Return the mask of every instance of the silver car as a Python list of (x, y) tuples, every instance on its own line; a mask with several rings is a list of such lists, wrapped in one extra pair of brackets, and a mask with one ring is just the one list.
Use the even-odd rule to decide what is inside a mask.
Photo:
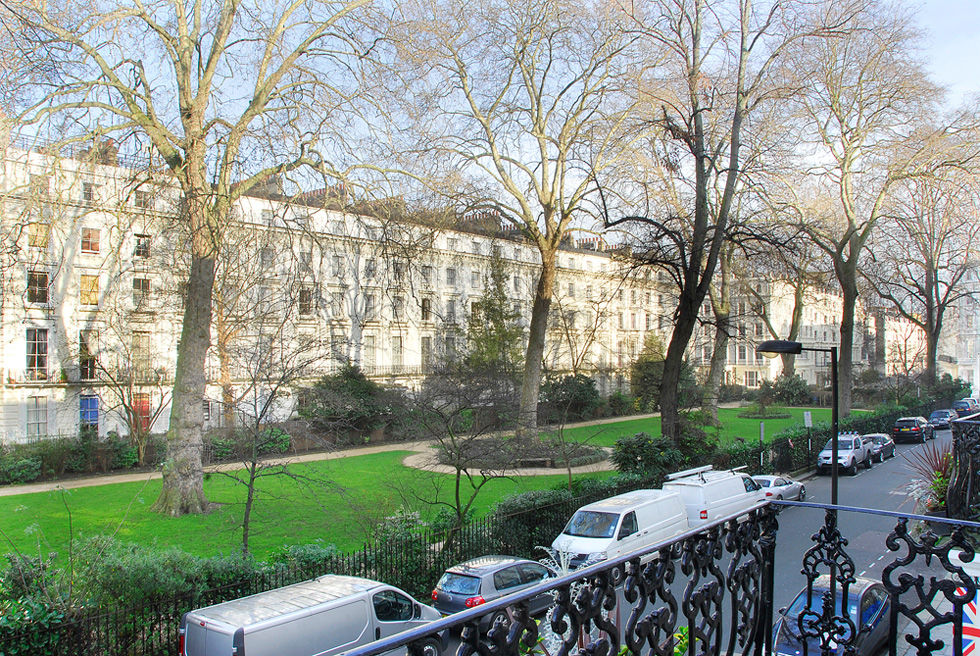
[[(850, 433), (838, 437), (838, 468), (846, 470), (852, 475), (856, 475), (858, 466), (862, 465), (869, 469), (872, 465), (872, 450), (870, 441), (866, 441), (862, 436)], [(832, 441), (828, 441), (818, 456), (816, 468), (818, 474), (832, 471), (833, 460)]]
[[(505, 555), (487, 555), (451, 567), (443, 574), (432, 593), (433, 606), (444, 615), (455, 613), (478, 606), (503, 596), (517, 592), (556, 576), (555, 571), (537, 562)], [(542, 593), (529, 601), (531, 616), (541, 615), (553, 605), (553, 596), (549, 593)], [(501, 617), (506, 617), (502, 611), (481, 618), (480, 630), (487, 631)]]
[(764, 490), (766, 498), (781, 500), (791, 500), (804, 501), (806, 494), (805, 488), (803, 484), (783, 476), (771, 475), (758, 475), (752, 477)]

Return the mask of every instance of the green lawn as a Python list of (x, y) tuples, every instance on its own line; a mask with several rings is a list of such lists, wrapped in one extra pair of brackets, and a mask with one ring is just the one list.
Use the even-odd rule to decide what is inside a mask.
[[(6, 545), (4, 552), (16, 550), (28, 553), (66, 552), (68, 544), (68, 516), (77, 535), (111, 534), (124, 541), (179, 547), (197, 555), (228, 554), (240, 548), (244, 488), (225, 476), (213, 475), (204, 483), (207, 498), (222, 505), (207, 516), (163, 517), (148, 510), (160, 491), (160, 481), (116, 484), (52, 492), (0, 497), (0, 533)], [(375, 522), (404, 506), (422, 510), (426, 507), (417, 497), (432, 493), (438, 487), (447, 491), (453, 477), (406, 468), (400, 462), (409, 453), (397, 451), (296, 465), (290, 470), (307, 478), (299, 481), (283, 477), (266, 478), (261, 484), (252, 519), (250, 550), (260, 559), (283, 545), (310, 543), (319, 540), (345, 550), (359, 548)], [(498, 499), (513, 492), (552, 487), (565, 479), (560, 475), (493, 480), (477, 499), (476, 515), (482, 515)]]
[[(375, 522), (403, 507), (419, 510), (425, 516), (433, 512), (419, 499), (448, 494), (453, 477), (403, 467), (401, 462), (408, 452), (388, 452), (292, 466), (291, 471), (302, 478), (271, 477), (262, 480), (253, 512), (250, 549), (260, 559), (282, 546), (320, 541), (346, 551), (361, 546)], [(212, 475), (205, 483), (206, 497), (221, 506), (207, 516), (163, 517), (148, 510), (160, 491), (160, 481), (116, 484), (54, 492), (0, 497), (0, 536), (6, 546), (1, 552), (20, 551), (26, 553), (67, 552), (70, 521), (76, 536), (115, 535), (119, 540), (178, 547), (200, 556), (234, 552), (240, 548), (244, 488), (223, 475)], [(660, 418), (626, 420), (605, 425), (567, 429), (565, 437), (609, 447), (620, 437), (642, 431), (658, 434)], [(566, 479), (561, 474), (494, 480), (479, 495), (475, 515), (482, 516), (495, 501), (512, 492), (553, 487)], [(758, 440), (760, 421), (737, 418), (738, 409), (721, 409), (720, 414), (724, 427), (718, 434), (724, 443), (739, 437)], [(766, 420), (766, 435), (770, 438), (785, 427), (802, 422), (802, 409), (792, 409), (793, 419)], [(814, 421), (829, 418), (829, 409), (814, 409)]]
[[(660, 433), (660, 417), (643, 419), (631, 419), (600, 425), (571, 428), (564, 431), (565, 438), (572, 441), (584, 441), (601, 446), (612, 446), (619, 438), (641, 432), (657, 435)], [(737, 416), (744, 409), (736, 408), (721, 408), (718, 415), (722, 426), (716, 433), (721, 444), (729, 444), (739, 437), (747, 440), (758, 441), (760, 433), (760, 420), (741, 418)], [(803, 413), (806, 408), (787, 408), (786, 412), (792, 413), (790, 418), (765, 420), (765, 434), (767, 441), (786, 428), (803, 423)], [(812, 408), (813, 422), (829, 421), (831, 416), (830, 408)]]

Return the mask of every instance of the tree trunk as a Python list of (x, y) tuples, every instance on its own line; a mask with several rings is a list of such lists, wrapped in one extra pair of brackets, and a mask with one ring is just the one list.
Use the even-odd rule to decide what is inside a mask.
[(709, 415), (715, 425), (719, 424), (718, 409), (720, 390), (727, 360), (731, 321), (731, 283), (734, 248), (728, 245), (719, 259), (719, 268), (718, 272), (720, 279), (717, 292), (711, 294), (712, 308), (715, 319), (715, 335), (708, 376), (705, 385), (702, 407)]
[(533, 303), (530, 322), (528, 344), (526, 352), (523, 374), (517, 432), (519, 436), (532, 436), (537, 429), (537, 408), (542, 372), (542, 364), (546, 341), (548, 322), (554, 287), (556, 270), (555, 261), (555, 249), (542, 253), (542, 263)]
[(202, 400), (205, 394), (205, 374), (206, 354), (210, 345), (211, 303), (215, 272), (215, 256), (205, 248), (203, 256), (196, 244), (192, 256), (176, 369), (169, 429), (167, 436), (167, 457), (163, 467), (163, 481), (161, 493), (153, 507), (155, 511), (174, 516), (206, 512), (210, 507), (203, 490), (202, 442), (202, 425), (203, 421)]
[(840, 335), (839, 360), (838, 364), (839, 416), (843, 418), (849, 416), (851, 408), (851, 392), (853, 380), (853, 349), (854, 317), (858, 291), (856, 281), (856, 268), (848, 261), (844, 268), (845, 275), (841, 279), (843, 295)]
[(719, 423), (718, 410), (720, 390), (727, 360), (731, 322), (729, 313), (722, 314), (716, 313), (716, 325), (714, 341), (708, 376), (705, 385), (703, 407), (716, 425)]
[(679, 386), (681, 369), (684, 355), (697, 321), (697, 310), (701, 303), (693, 298), (694, 294), (690, 292), (686, 300), (683, 296), (679, 301), (679, 309), (665, 358), (663, 375), (661, 380), (660, 399), (662, 435), (674, 441), (678, 439), (679, 401)]
[(250, 516), (254, 501), (255, 486), (257, 467), (257, 462), (253, 455), (253, 459), (249, 466), (249, 482), (247, 488), (247, 496), (243, 515), (242, 526), (242, 550), (243, 554), (248, 554), (248, 546), (250, 523)]
[(926, 361), (925, 376), (927, 385), (933, 386), (937, 383), (938, 377), (938, 366), (937, 361), (938, 343), (940, 331), (937, 329), (935, 330), (931, 329), (925, 331), (926, 335)]

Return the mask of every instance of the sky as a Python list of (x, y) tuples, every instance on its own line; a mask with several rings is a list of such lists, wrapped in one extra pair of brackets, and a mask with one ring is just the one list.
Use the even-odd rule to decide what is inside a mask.
[(913, 6), (919, 7), (917, 14), (918, 22), (925, 32), (923, 55), (936, 81), (950, 88), (949, 107), (954, 107), (980, 94), (980, 0), (903, 0)]

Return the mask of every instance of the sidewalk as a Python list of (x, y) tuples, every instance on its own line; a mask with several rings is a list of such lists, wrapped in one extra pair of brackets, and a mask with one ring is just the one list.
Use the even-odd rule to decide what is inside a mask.
[[(273, 457), (262, 460), (270, 464), (281, 463), (287, 464), (330, 460), (393, 451), (413, 451), (403, 461), (404, 466), (442, 473), (456, 473), (454, 468), (438, 464), (435, 452), (434, 441), (400, 442), (324, 452), (311, 452), (288, 457)], [(72, 489), (130, 482), (142, 482), (162, 478), (161, 471), (145, 471), (136, 473), (122, 473), (4, 487), (0, 488), (0, 497), (65, 489)], [(577, 428), (658, 417), (659, 412), (625, 417), (614, 417), (566, 424), (564, 428)], [(568, 469), (536, 467), (508, 470), (507, 475), (520, 476), (549, 475), (567, 473)], [(572, 474), (591, 473), (610, 470), (614, 467), (608, 459), (597, 463), (572, 468)], [(243, 467), (242, 462), (230, 462), (206, 466), (204, 472), (232, 471)], [(513, 434), (508, 432), (502, 435)]]

